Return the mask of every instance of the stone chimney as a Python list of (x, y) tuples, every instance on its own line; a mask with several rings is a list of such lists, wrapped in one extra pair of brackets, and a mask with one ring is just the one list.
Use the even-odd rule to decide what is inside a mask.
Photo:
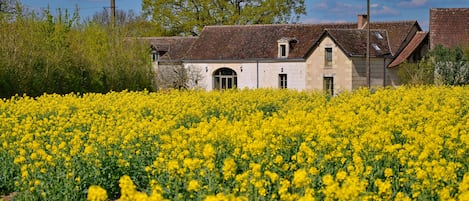
[(367, 14), (359, 14), (358, 17), (357, 26), (358, 24), (357, 28), (360, 29), (361, 29), (365, 28), (365, 27), (367, 23), (368, 18)]

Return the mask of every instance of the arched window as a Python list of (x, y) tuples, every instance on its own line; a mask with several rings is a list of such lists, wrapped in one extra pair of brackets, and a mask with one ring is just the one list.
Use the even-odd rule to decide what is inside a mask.
[(217, 90), (226, 89), (236, 88), (237, 86), (237, 76), (236, 72), (229, 68), (220, 68), (213, 73), (213, 89)]

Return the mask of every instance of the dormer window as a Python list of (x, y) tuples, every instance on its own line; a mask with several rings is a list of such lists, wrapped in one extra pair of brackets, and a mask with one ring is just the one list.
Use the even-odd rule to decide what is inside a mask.
[(381, 51), (381, 49), (377, 44), (373, 43), (372, 46), (376, 51)]
[[(151, 56), (152, 62), (157, 62), (167, 53), (169, 49), (169, 45), (163, 44), (162, 45), (158, 44), (159, 45), (152, 45), (150, 46), (151, 52)], [(170, 55), (166, 56), (164, 57), (170, 57), (168, 56)]]
[(158, 54), (156, 50), (152, 50), (151, 53), (153, 63), (154, 61), (155, 63), (158, 59)]
[(278, 43), (278, 58), (288, 58), (289, 54), (290, 51), (297, 42), (297, 40), (293, 38), (288, 38), (284, 37), (277, 41)]
[(278, 43), (278, 58), (288, 58), (289, 48), (289, 46), (288, 41), (284, 42), (279, 40)]
[(382, 38), (384, 37), (380, 34), (382, 33), (376, 32), (374, 32), (375, 36), (380, 40), (384, 39)]
[(158, 52), (156, 48), (156, 46), (155, 48), (152, 44), (151, 46), (151, 54), (152, 62), (156, 62), (158, 59)]
[(288, 45), (284, 44), (281, 44), (280, 47), (280, 56), (279, 57), (283, 58), (287, 57), (287, 53), (285, 52), (287, 52), (286, 47)]

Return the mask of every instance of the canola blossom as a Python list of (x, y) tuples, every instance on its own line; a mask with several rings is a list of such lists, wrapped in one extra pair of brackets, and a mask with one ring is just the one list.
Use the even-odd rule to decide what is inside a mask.
[(16, 200), (248, 200), (469, 200), (469, 87), (401, 87), (396, 89), (358, 90), (331, 97), (318, 92), (303, 92), (273, 89), (213, 91), (122, 92), (57, 95), (44, 95), (36, 98), (17, 96), (0, 101), (0, 195), (14, 194)]

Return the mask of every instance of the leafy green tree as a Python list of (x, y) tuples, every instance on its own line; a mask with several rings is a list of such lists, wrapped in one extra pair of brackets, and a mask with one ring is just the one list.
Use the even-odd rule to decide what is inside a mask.
[[(149, 21), (142, 16), (136, 15), (132, 10), (126, 11), (118, 9), (116, 12), (116, 24), (117, 30), (121, 36), (130, 37), (146, 37), (157, 36), (162, 35), (162, 33), (155, 24)], [(104, 10), (103, 11), (95, 13), (92, 17), (85, 20), (88, 23), (95, 23), (100, 25), (104, 27), (107, 27), (111, 25), (111, 20), (109, 11)]]
[(150, 17), (155, 24), (162, 30), (165, 30), (164, 35), (174, 35), (185, 34), (198, 35), (203, 27), (207, 25), (234, 25), (257, 24), (267, 24), (297, 22), (301, 15), (306, 14), (304, 0), (166, 0), (162, 1), (158, 0), (143, 0), (142, 9), (145, 17)]
[(430, 52), (432, 56), (438, 83), (446, 85), (462, 85), (469, 84), (469, 63), (468, 65), (469, 58), (467, 52), (465, 54), (461, 47), (457, 47), (453, 49), (446, 48), (440, 45)]
[(431, 61), (427, 59), (424, 59), (416, 63), (404, 63), (399, 66), (398, 72), (398, 76), (400, 80), (401, 83), (407, 85), (424, 85), (433, 84), (434, 82), (434, 70), (435, 72), (434, 66), (431, 62)]
[(102, 26), (94, 22), (79, 23), (78, 11), (70, 15), (68, 11), (58, 11), (54, 17), (48, 9), (38, 13), (22, 11), (21, 6), (17, 3), (15, 12), (7, 17), (0, 15), (0, 79), (0, 97), (7, 97), (17, 94), (26, 94), (30, 96), (38, 96), (44, 93), (56, 93), (63, 94), (73, 92), (107, 92), (111, 90), (118, 91), (127, 89), (132, 90), (152, 89), (151, 77), (152, 79), (151, 64), (147, 46), (136, 41), (125, 41), (125, 34), (128, 27), (124, 26), (117, 31), (109, 26)]
[(125, 40), (124, 36), (117, 33), (113, 33), (111, 27), (104, 27), (100, 24), (92, 22), (88, 22), (79, 29), (74, 30), (70, 46), (70, 50), (80, 62), (80, 69), (83, 79), (82, 84), (88, 91), (97, 92), (106, 92), (110, 90), (117, 91), (128, 89), (129, 90), (140, 90), (145, 89), (152, 90), (151, 80), (152, 76), (151, 71), (151, 63), (149, 55), (148, 46), (133, 40)]

